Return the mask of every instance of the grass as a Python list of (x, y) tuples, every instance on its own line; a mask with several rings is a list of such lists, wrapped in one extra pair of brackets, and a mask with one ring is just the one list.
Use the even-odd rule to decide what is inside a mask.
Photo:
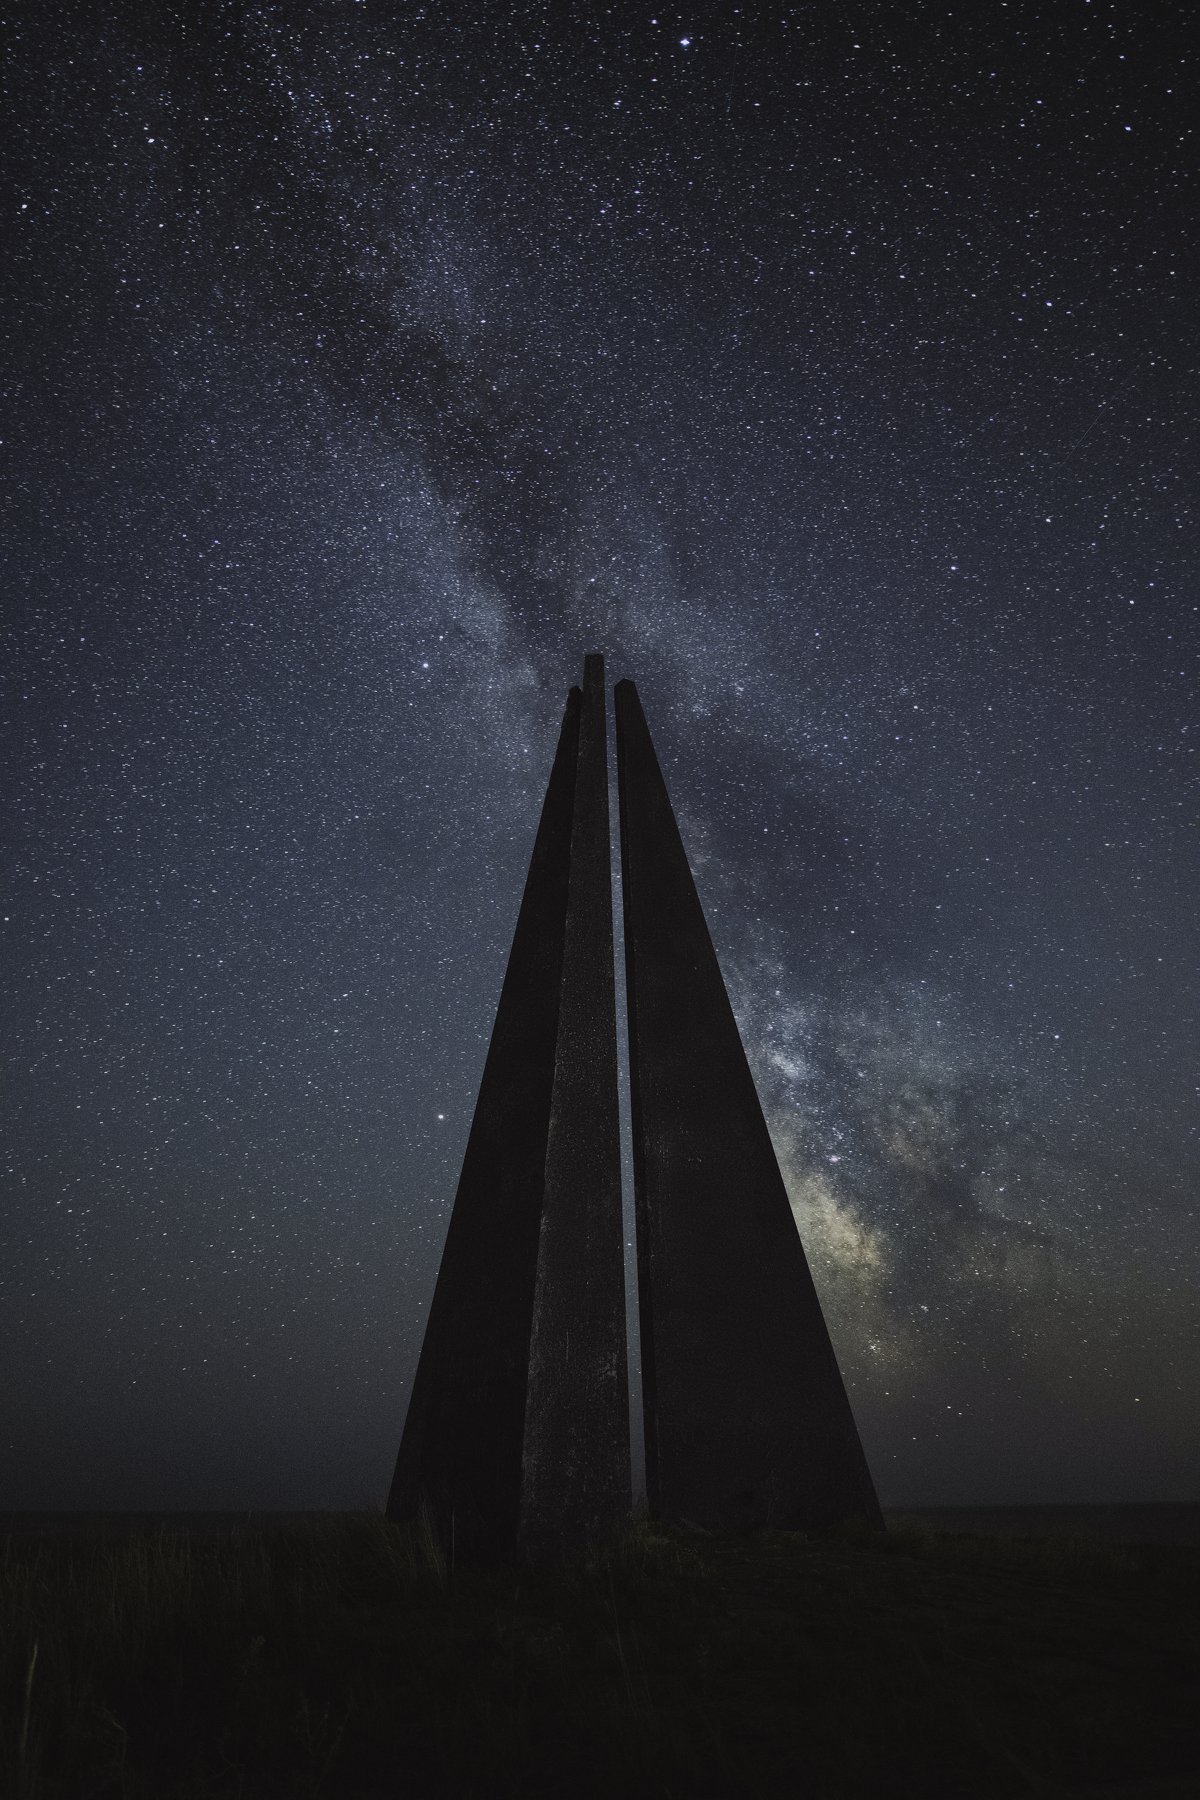
[(714, 1537), (639, 1524), (586, 1562), (562, 1572), (451, 1570), (428, 1533), (359, 1515), (208, 1537), (161, 1530), (128, 1538), (7, 1539), (0, 1557), (0, 1793), (22, 1800), (294, 1800), (304, 1796), (404, 1797), (654, 1796), (656, 1800), (702, 1800), (705, 1796), (1002, 1797), (1066, 1800), (1200, 1796), (1200, 1549), (955, 1536), (903, 1528), (884, 1535)]

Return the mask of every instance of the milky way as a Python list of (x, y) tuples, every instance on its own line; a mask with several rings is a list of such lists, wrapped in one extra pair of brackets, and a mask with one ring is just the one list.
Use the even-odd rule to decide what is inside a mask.
[(583, 9), (243, 6), (79, 9), (19, 7), (8, 74), (3, 892), (4, 1205), (2, 1263), (4, 1506), (350, 1506), (383, 1496), (389, 1476), (566, 689), (590, 649), (639, 684), (883, 1502), (1197, 1499), (1197, 659), (1194, 67), (1184, 6)]

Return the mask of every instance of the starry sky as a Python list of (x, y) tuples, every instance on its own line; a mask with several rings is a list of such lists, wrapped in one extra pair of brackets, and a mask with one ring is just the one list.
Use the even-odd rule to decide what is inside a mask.
[(354, 3), (62, 6), (10, 8), (5, 126), (2, 1125), (0, 1505), (21, 1508), (360, 1506), (385, 1495), (563, 704), (587, 650), (638, 682), (883, 1503), (1200, 1500), (1197, 946), (1197, 117), (1192, 7), (1085, 0), (677, 8)]

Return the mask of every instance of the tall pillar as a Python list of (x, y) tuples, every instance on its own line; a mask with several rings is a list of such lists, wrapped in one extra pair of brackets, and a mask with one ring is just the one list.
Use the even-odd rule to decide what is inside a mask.
[(524, 1438), (524, 1466), (519, 1542), (521, 1556), (537, 1561), (570, 1555), (628, 1518), (631, 1504), (625, 1302), (604, 671), (602, 656), (585, 658), (563, 957), (561, 999), (549, 1124)]
[(528, 873), (413, 1387), (387, 1507), (390, 1519), (413, 1518), (426, 1506), (443, 1541), (469, 1557), (505, 1558), (515, 1551), (521, 1504), (524, 1428), (546, 1161), (558, 1037), (581, 700), (575, 687), (569, 695)]
[(426, 1506), (443, 1541), (476, 1559), (552, 1560), (573, 1553), (627, 1518), (631, 1503), (604, 679), (601, 657), (586, 658), (584, 688), (571, 690), (536, 839), (388, 1501), (388, 1517), (413, 1518)]
[(615, 689), (643, 1383), (648, 1499), (654, 1517), (712, 1528), (824, 1526), (857, 1516), (882, 1526), (877, 1499), (636, 688), (624, 680)]

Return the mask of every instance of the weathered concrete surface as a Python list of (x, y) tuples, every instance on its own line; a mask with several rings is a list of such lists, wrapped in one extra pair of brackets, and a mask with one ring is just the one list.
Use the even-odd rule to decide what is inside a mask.
[(604, 676), (601, 656), (585, 658), (559, 1022), (548, 1138), (524, 1440), (524, 1470), (518, 1553), (526, 1560), (549, 1561), (573, 1553), (628, 1518), (631, 1502), (626, 1337)]
[(505, 1558), (515, 1553), (519, 1519), (529, 1358), (559, 1021), (581, 695), (571, 689), (530, 865), (388, 1500), (388, 1517), (412, 1518), (426, 1505), (444, 1542), (466, 1556)]
[(653, 1516), (713, 1528), (822, 1526), (857, 1516), (882, 1527), (876, 1495), (635, 686), (624, 680), (615, 689), (619, 781), (648, 1499)]

